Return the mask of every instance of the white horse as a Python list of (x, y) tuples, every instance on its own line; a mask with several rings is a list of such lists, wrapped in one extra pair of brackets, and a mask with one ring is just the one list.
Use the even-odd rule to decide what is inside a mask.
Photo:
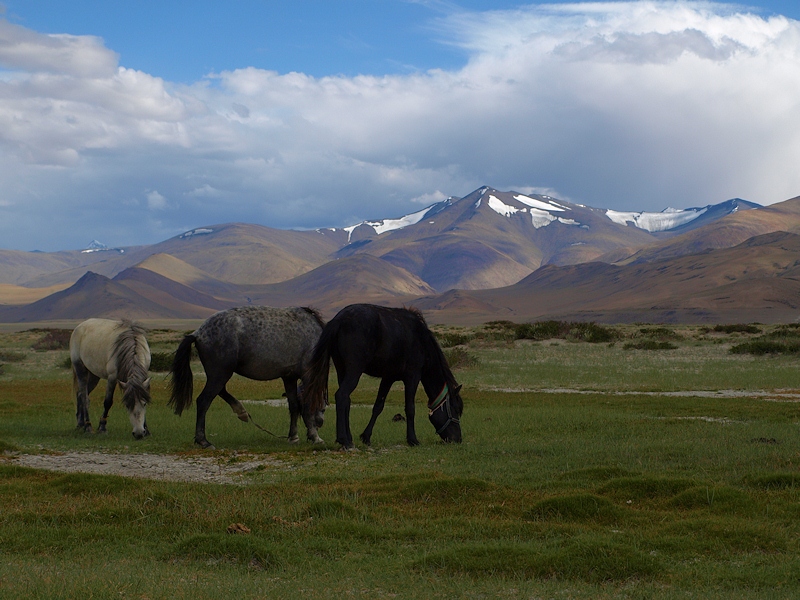
[(99, 422), (99, 432), (105, 432), (108, 414), (113, 402), (113, 397), (117, 383), (123, 391), (123, 402), (127, 409), (135, 438), (140, 439), (150, 434), (145, 419), (146, 406), (150, 400), (150, 380), (147, 376), (151, 359), (145, 328), (139, 324), (125, 321), (92, 318), (78, 325), (72, 333), (70, 341), (70, 354), (73, 371), (73, 386), (77, 403), (77, 427), (87, 432), (93, 432), (89, 414), (89, 396), (102, 378), (107, 380), (103, 414)]

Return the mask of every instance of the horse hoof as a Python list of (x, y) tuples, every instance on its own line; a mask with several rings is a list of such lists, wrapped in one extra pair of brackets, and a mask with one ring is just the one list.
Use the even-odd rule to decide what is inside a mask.
[(315, 444), (324, 444), (324, 440), (318, 436), (314, 439), (313, 439), (308, 440)]
[(287, 438), (289, 444), (298, 444), (300, 440), (299, 436), (298, 435), (294, 435)]
[(206, 440), (200, 440), (202, 441), (195, 440), (195, 444), (199, 445), (201, 448), (209, 450), (216, 450), (215, 446)]
[(249, 413), (245, 412), (237, 415), (240, 420), (244, 422), (249, 422), (250, 418)]

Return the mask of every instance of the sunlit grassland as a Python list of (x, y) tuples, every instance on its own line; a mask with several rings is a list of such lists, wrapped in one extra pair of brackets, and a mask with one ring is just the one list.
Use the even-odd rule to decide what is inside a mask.
[[(800, 388), (797, 357), (731, 355), (727, 350), (739, 337), (696, 334), (691, 329), (672, 351), (623, 350), (623, 343), (469, 340), (463, 347), (476, 358), (475, 366), (455, 371), (464, 386), (463, 445), (439, 445), (419, 397), (417, 423), (421, 447), (405, 446), (405, 425), (390, 418), (402, 410), (402, 386), (397, 385), (373, 435), (373, 448), (342, 454), (334, 446), (290, 445), (237, 420), (225, 403), (217, 399), (210, 412), (206, 431), (219, 450), (211, 453), (193, 448), (194, 408), (178, 418), (167, 409), (165, 374), (153, 374), (154, 398), (147, 415), (152, 437), (135, 442), (122, 405), (113, 408), (106, 436), (77, 434), (70, 378), (60, 351), (29, 353), (23, 361), (7, 363), (0, 378), (0, 446), (29, 452), (93, 450), (215, 456), (220, 463), (263, 457), (266, 465), (241, 477), (244, 485), (169, 483), (118, 477), (52, 473), (16, 467), (10, 458), (0, 470), (0, 596), (4, 598), (292, 598), (305, 596), (369, 598), (794, 598), (800, 596), (800, 436), (797, 403), (783, 392)], [(353, 432), (361, 432), (367, 421), (378, 382), (364, 377), (354, 397)], [(235, 379), (228, 388), (241, 400), (279, 399), (281, 385)], [(284, 436), (289, 423), (287, 408), (247, 404), (257, 422)], [(728, 397), (667, 394), (689, 390), (775, 390), (774, 394)], [(0, 350), (25, 351), (30, 338), (11, 340), (0, 334)], [(225, 533), (233, 522), (249, 527), (247, 536)], [(333, 438), (333, 409), (321, 437)], [(92, 400), (92, 415), (100, 415), (100, 390)], [(166, 351), (180, 336), (165, 335), (161, 345)], [(196, 364), (196, 394), (203, 382)], [(277, 457), (283, 466), (273, 466), (265, 459)]]

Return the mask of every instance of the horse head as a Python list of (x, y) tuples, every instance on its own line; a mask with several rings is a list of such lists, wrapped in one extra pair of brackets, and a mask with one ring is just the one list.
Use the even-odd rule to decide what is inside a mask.
[(446, 383), (436, 398), (428, 402), (429, 418), (437, 433), (444, 442), (460, 443), (462, 440), (460, 424), (460, 419), (463, 409), (463, 402), (460, 396), (461, 384), (452, 388)]
[(147, 404), (150, 402), (150, 383), (151, 379), (147, 378), (142, 382), (120, 380), (118, 383), (123, 392), (123, 402), (128, 411), (130, 421), (133, 429), (132, 433), (135, 439), (142, 439), (150, 434), (146, 424), (145, 416)]

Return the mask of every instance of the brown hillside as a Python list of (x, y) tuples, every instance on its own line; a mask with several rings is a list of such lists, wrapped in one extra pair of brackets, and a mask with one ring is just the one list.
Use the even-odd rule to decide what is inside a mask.
[[(749, 240), (739, 246), (654, 262), (620, 266), (601, 263), (591, 263), (562, 267), (546, 265), (516, 284), (504, 288), (466, 292), (474, 299), (507, 311), (504, 315), (495, 311), (475, 315), (475, 320), (499, 317), (526, 320), (561, 317), (582, 318), (606, 321), (655, 321), (726, 322), (732, 317), (738, 321), (791, 322), (800, 318), (800, 235), (776, 232)], [(436, 322), (452, 318), (444, 308), (438, 311), (434, 300), (428, 298), (427, 303), (434, 311)]]
[(232, 302), (226, 302), (143, 268), (133, 267), (122, 272), (115, 277), (113, 281), (121, 284), (143, 297), (175, 314), (179, 314), (186, 318), (206, 318), (215, 312), (232, 306)]
[(261, 286), (242, 286), (241, 290), (253, 304), (280, 306), (300, 305), (311, 306), (322, 309), (330, 316), (346, 305), (357, 302), (394, 303), (426, 294), (431, 294), (434, 290), (414, 275), (379, 258), (368, 255), (358, 255), (326, 263), (317, 269), (286, 282)]
[(205, 272), (179, 259), (167, 254), (160, 253), (150, 256), (140, 263), (136, 267), (150, 271), (170, 280), (184, 285), (215, 298), (238, 304), (244, 300), (237, 286), (212, 277)]
[(54, 293), (62, 290), (69, 286), (65, 284), (43, 288), (30, 288), (7, 284), (0, 284), (0, 305), (22, 305), (29, 304)]
[(731, 248), (751, 238), (776, 231), (783, 231), (800, 234), (800, 196), (795, 198), (768, 206), (734, 213), (703, 227), (658, 243), (650, 244), (643, 248), (624, 258), (620, 258), (619, 249), (602, 260), (616, 260), (620, 264), (647, 262), (689, 254), (693, 254), (711, 249)]
[(243, 285), (273, 283), (290, 279), (316, 268), (329, 260), (329, 255), (336, 251), (346, 239), (345, 232), (315, 231), (288, 231), (241, 223), (233, 223), (206, 227), (171, 239), (148, 248), (147, 256), (142, 255), (139, 262), (153, 254), (169, 254), (221, 281)]
[(80, 319), (95, 317), (142, 319), (153, 318), (180, 318), (180, 314), (165, 308), (140, 295), (124, 285), (97, 274), (90, 272), (70, 287), (26, 306), (0, 308), (0, 322), (32, 322), (53, 320)]

